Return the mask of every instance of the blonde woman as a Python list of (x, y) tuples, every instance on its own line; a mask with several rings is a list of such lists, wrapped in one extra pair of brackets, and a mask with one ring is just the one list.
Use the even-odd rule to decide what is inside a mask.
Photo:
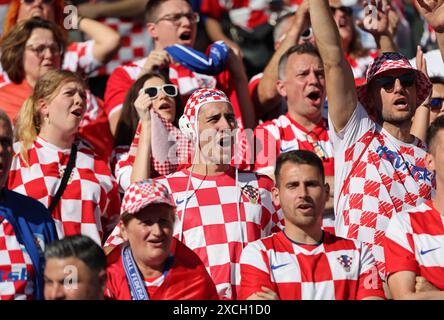
[[(85, 85), (82, 79), (76, 74), (69, 71), (59, 71), (53, 70), (48, 72), (37, 81), (32, 95), (24, 104), (19, 114), (16, 133), (18, 142), (14, 143), (14, 154), (8, 183), (11, 190), (27, 195), (40, 201), (50, 210), (54, 219), (59, 237), (78, 234), (87, 235), (100, 244), (104, 235), (115, 226), (119, 217), (119, 198), (115, 181), (111, 176), (109, 166), (81, 141), (75, 141), (78, 129), (86, 108)], [(62, 181), (65, 175), (66, 185), (64, 189)]]

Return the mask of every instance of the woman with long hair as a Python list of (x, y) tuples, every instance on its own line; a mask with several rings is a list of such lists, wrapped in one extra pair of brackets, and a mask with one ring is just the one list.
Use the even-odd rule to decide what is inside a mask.
[(165, 175), (176, 171), (181, 163), (186, 162), (191, 151), (191, 144), (181, 133), (177, 126), (177, 119), (182, 113), (180, 98), (177, 86), (172, 84), (164, 74), (148, 73), (139, 78), (131, 87), (126, 97), (118, 124), (114, 141), (115, 151), (114, 163), (116, 163), (114, 173), (123, 192), (129, 184), (138, 180)]
[[(24, 101), (31, 95), (37, 80), (50, 70), (59, 70), (65, 53), (66, 43), (63, 37), (63, 32), (55, 23), (39, 18), (32, 18), (19, 23), (0, 41), (1, 56), (0, 60), (11, 83), (0, 85), (0, 108), (4, 109), (10, 118), (14, 120)], [(79, 128), (81, 136), (96, 148), (97, 153), (106, 158), (110, 155), (112, 150), (111, 143), (112, 138), (109, 128), (107, 119), (102, 106), (103, 102), (87, 91), (87, 108)]]
[(92, 149), (80, 140), (76, 140), (79, 126), (86, 109), (85, 83), (80, 76), (69, 71), (50, 70), (37, 81), (32, 95), (24, 104), (19, 113), (16, 130), (17, 141), (14, 145), (14, 154), (8, 184), (11, 190), (27, 195), (38, 200), (49, 208), (54, 219), (59, 237), (78, 234), (87, 235), (100, 244), (103, 237), (116, 225), (119, 215), (119, 205), (120, 201), (115, 180), (112, 178), (108, 163), (95, 154)]

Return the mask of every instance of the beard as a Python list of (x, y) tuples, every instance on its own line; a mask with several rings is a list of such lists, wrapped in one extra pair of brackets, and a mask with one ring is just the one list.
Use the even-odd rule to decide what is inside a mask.
[(404, 125), (407, 123), (411, 123), (415, 112), (414, 108), (410, 108), (408, 112), (404, 112), (397, 114), (394, 112), (384, 112), (383, 110), (379, 110), (378, 114), (377, 115), (378, 122), (381, 123), (385, 122), (398, 126)]

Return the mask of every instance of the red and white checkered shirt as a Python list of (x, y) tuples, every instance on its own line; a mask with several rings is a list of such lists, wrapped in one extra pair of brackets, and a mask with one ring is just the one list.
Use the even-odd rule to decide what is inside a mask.
[[(66, 188), (59, 202), (52, 213), (59, 237), (82, 234), (90, 237), (99, 244), (101, 244), (103, 235), (114, 228), (120, 218), (120, 202), (117, 185), (111, 174), (108, 163), (96, 156), (90, 148), (80, 142), (78, 146), (76, 161)], [(65, 168), (69, 160), (70, 149), (62, 149), (45, 141), (38, 136), (28, 151), (29, 167), (25, 163), (19, 154), (21, 142), (14, 143), (14, 154), (8, 182), (9, 189), (36, 199), (48, 207), (57, 191)]]
[(399, 141), (369, 118), (363, 106), (359, 104), (344, 129), (338, 133), (330, 131), (330, 136), (335, 156), (335, 222), (336, 235), (344, 238), (360, 240), (368, 244), (371, 248), (381, 275), (385, 277), (385, 268), (383, 246), (386, 228), (393, 213), (397, 213), (415, 208), (422, 203), (430, 199), (434, 189), (433, 174), (425, 168), (425, 152), (423, 144), (417, 140), (410, 144)]
[[(232, 104), (237, 120), (241, 119), (240, 109), (238, 105), (236, 93), (233, 86), (229, 80), (229, 72), (225, 71), (216, 76), (212, 76), (196, 73), (179, 64), (169, 64), (169, 75), (170, 81), (178, 86), (182, 100), (182, 104), (185, 105), (189, 97), (196, 89), (203, 88), (218, 88), (226, 93)], [(131, 86), (136, 80), (147, 58), (145, 58), (132, 63), (118, 67), (111, 75), (107, 83), (105, 94), (105, 110), (108, 116), (121, 109), (127, 93)]]
[(401, 271), (411, 271), (425, 278), (436, 287), (440, 290), (444, 290), (444, 217), (433, 206), (432, 201), (428, 201), (414, 209), (397, 214), (392, 217), (386, 232), (386, 239), (384, 244), (387, 274), (389, 275)]
[[(254, 28), (269, 21), (269, 17), (272, 12), (269, 7), (271, 1), (269, 0), (224, 0), (202, 0), (200, 9), (201, 13), (209, 16), (220, 21), (224, 12), (228, 13), (231, 21), (234, 25), (248, 29)], [(295, 10), (302, 1), (300, 0), (291, 0), (291, 5)]]
[(241, 280), (240, 291), (238, 295), (240, 299), (245, 299), (254, 293), (262, 291), (262, 285), (276, 292), (281, 300), (348, 300), (361, 299), (371, 296), (385, 297), (382, 288), (382, 282), (376, 269), (374, 259), (367, 247), (354, 241), (338, 238), (326, 232), (321, 243), (317, 245), (304, 245), (298, 244), (288, 239), (284, 232), (280, 232), (251, 243), (243, 250), (241, 258)]
[(149, 45), (151, 40), (146, 29), (145, 21), (132, 18), (108, 17), (99, 19), (97, 20), (118, 32), (121, 37), (121, 45), (116, 55), (105, 65), (92, 74), (92, 76), (105, 75), (109, 75), (118, 67), (125, 64), (130, 63), (147, 56), (149, 53)]
[(346, 55), (346, 59), (349, 63), (352, 69), (353, 74), (355, 79), (356, 85), (361, 85), (366, 83), (366, 74), (368, 67), (374, 60), (379, 54), (379, 50), (371, 50), (367, 55), (359, 57), (353, 57), (347, 54)]
[(74, 72), (78, 72), (84, 75), (91, 76), (91, 73), (102, 65), (101, 63), (94, 58), (93, 53), (93, 48), (96, 41), (91, 40), (83, 42), (74, 42), (68, 45), (65, 52), (62, 67), (63, 70), (68, 70)]
[[(193, 147), (192, 141), (183, 136), (179, 129), (167, 121), (160, 117), (159, 118), (163, 124), (174, 138), (176, 142), (175, 158), (171, 159), (165, 159), (165, 161), (158, 161), (153, 155), (150, 162), (155, 172), (152, 173), (151, 177), (156, 177), (162, 175), (166, 175), (177, 171), (179, 164), (188, 163), (189, 157), (192, 153)], [(112, 160), (112, 166), (114, 169), (114, 174), (119, 185), (121, 192), (124, 192), (130, 184), (131, 180), (132, 167), (134, 163), (137, 151), (141, 129), (141, 124), (139, 121), (134, 138), (130, 147), (126, 146), (119, 146), (114, 149)]]
[(266, 122), (258, 126), (255, 130), (256, 147), (262, 150), (256, 150), (255, 167), (255, 171), (262, 172), (273, 172), (277, 156), (282, 152), (301, 149), (315, 152), (323, 160), (325, 176), (334, 176), (334, 161), (332, 145), (329, 140), (327, 119), (323, 118), (319, 124), (314, 129), (310, 131), (298, 123), (287, 114), (273, 120)]
[[(228, 172), (215, 176), (204, 176), (193, 173), (188, 193), (187, 185), (190, 174), (189, 170), (183, 170), (167, 176), (156, 179), (168, 188), (177, 206), (177, 216), (174, 234), (178, 238), (198, 255), (206, 267), (216, 286), (219, 296), (224, 299), (236, 299), (236, 287), (240, 282), (239, 260), (244, 245), (279, 230), (283, 222), (282, 212), (273, 205), (271, 191), (273, 184), (272, 180), (268, 177), (249, 172), (240, 172), (236, 186), (234, 168)], [(108, 245), (117, 245), (123, 241), (117, 237), (121, 232), (116, 228), (107, 242)], [(239, 202), (240, 218), (242, 222), (242, 234), (240, 228), (237, 208)], [(186, 207), (182, 233), (180, 223)]]
[(32, 300), (34, 292), (34, 268), (30, 257), (26, 250), (25, 246), (19, 243), (16, 237), (13, 227), (7, 220), (0, 216), (0, 300)]

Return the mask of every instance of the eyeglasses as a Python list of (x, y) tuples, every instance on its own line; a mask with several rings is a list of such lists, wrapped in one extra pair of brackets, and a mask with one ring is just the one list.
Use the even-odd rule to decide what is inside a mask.
[[(319, 142), (319, 138), (315, 132), (311, 131), (307, 134), (306, 135), (306, 141), (312, 145), (317, 156), (322, 159), (325, 159), (326, 155), (326, 153), (324, 149), (320, 143)], [(316, 137), (315, 139), (311, 136), (313, 135)]]
[(335, 14), (336, 10), (340, 10), (342, 12), (346, 15), (348, 16), (352, 16), (353, 12), (353, 11), (352, 7), (340, 6), (342, 7), (330, 7), (331, 12), (334, 14)]
[[(38, 0), (21, 0), (21, 3), (24, 4), (30, 5), (37, 1)], [(48, 5), (52, 4), (53, 0), (41, 0), (42, 3)]]
[(151, 99), (156, 98), (159, 94), (161, 89), (168, 97), (173, 97), (177, 96), (178, 92), (178, 87), (175, 85), (169, 84), (165, 84), (161, 86), (154, 86), (146, 88), (142, 88), (139, 92), (139, 95), (143, 93), (146, 93)]
[(379, 85), (387, 92), (392, 92), (393, 90), (396, 79), (400, 80), (402, 86), (406, 88), (409, 87), (413, 86), (415, 84), (415, 80), (416, 78), (414, 73), (410, 72), (399, 76), (383, 76), (377, 79), (376, 80)]
[(444, 98), (441, 98), (437, 97), (435, 98), (431, 98), (429, 104), (432, 110), (433, 109), (441, 109), (444, 99)]
[(190, 22), (194, 24), (199, 22), (200, 18), (198, 13), (192, 12), (194, 13), (185, 13), (169, 14), (157, 19), (154, 23), (158, 24), (157, 23), (163, 20), (169, 21), (177, 25), (183, 17), (186, 17)]
[(42, 44), (35, 47), (32, 45), (27, 45), (26, 48), (32, 51), (40, 57), (42, 57), (47, 48), (48, 49), (49, 49), (52, 55), (60, 55), (61, 53), (60, 47), (57, 44), (47, 45)]

